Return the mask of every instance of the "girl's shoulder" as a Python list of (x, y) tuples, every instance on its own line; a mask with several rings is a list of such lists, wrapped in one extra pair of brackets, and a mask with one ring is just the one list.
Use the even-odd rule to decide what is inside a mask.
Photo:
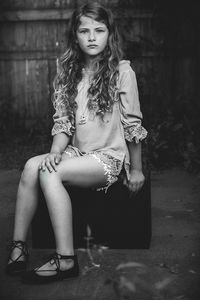
[(131, 62), (128, 60), (121, 60), (119, 63), (118, 67), (119, 73), (119, 83), (126, 86), (130, 83), (132, 83), (135, 77), (136, 77), (135, 72), (131, 66)]
[(131, 64), (130, 60), (127, 60), (123, 59), (125, 60), (120, 60), (118, 67), (119, 73), (119, 79), (122, 80), (124, 79), (122, 78), (127, 78), (127, 76), (130, 77), (135, 76), (135, 72), (131, 66)]
[(124, 73), (129, 72), (133, 72), (133, 70), (131, 66), (131, 62), (128, 60), (121, 60), (119, 63), (118, 67), (119, 71), (119, 74), (122, 75)]

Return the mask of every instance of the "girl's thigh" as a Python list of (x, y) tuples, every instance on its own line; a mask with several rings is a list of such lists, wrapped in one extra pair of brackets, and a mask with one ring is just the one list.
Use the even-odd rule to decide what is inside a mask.
[[(31, 158), (27, 161), (27, 164), (31, 165), (35, 165), (38, 168), (40, 164), (45, 158), (49, 153), (45, 153), (47, 154), (43, 154), (35, 156)], [(62, 160), (65, 160), (70, 158), (69, 156), (64, 153), (63, 155), (62, 153)]]
[(67, 183), (69, 185), (73, 185), (83, 187), (101, 187), (106, 185), (107, 181), (107, 177), (104, 170), (103, 166), (94, 158), (90, 156), (82, 156), (80, 157), (76, 157), (68, 159), (63, 159), (60, 163), (58, 167), (58, 172), (60, 177), (62, 181)]

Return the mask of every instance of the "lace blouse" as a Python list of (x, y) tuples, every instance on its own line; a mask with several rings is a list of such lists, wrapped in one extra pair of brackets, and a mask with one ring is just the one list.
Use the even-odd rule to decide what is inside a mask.
[[(143, 118), (140, 107), (137, 84), (135, 73), (130, 65), (130, 61), (122, 60), (119, 64), (119, 77), (117, 87), (119, 97), (119, 101), (115, 101), (112, 112), (106, 112), (103, 122), (100, 116), (96, 115), (93, 111), (89, 111), (87, 104), (88, 100), (87, 93), (90, 84), (89, 81), (89, 77), (85, 74), (78, 85), (78, 92), (76, 100), (78, 107), (75, 113), (75, 127), (69, 122), (64, 106), (59, 104), (55, 106), (56, 111), (53, 117), (54, 121), (54, 125), (52, 129), (52, 135), (55, 135), (61, 132), (63, 132), (72, 137), (71, 141), (71, 145), (78, 148), (82, 153), (86, 153), (93, 151), (103, 152), (123, 162), (127, 172), (129, 171), (130, 161), (129, 153), (126, 141), (132, 142), (134, 139), (137, 144), (147, 136), (147, 131), (142, 125), (142, 118)], [(81, 118), (83, 114), (86, 116), (86, 122), (81, 124)]]

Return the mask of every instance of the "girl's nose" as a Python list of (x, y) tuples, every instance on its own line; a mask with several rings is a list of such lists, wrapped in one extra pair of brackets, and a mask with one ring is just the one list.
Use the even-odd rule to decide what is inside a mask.
[(91, 31), (89, 35), (89, 41), (93, 41), (96, 40), (95, 33)]

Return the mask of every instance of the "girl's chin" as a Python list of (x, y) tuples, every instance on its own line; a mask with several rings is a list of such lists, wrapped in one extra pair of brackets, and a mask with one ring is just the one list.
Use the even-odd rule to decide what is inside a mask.
[(84, 53), (90, 56), (96, 56), (100, 54), (99, 50), (98, 52), (96, 51), (91, 51), (86, 53)]
[(98, 53), (84, 53), (86, 57), (93, 58), (98, 56), (101, 52), (96, 52)]
[(100, 49), (100, 51), (96, 49), (86, 49), (88, 50), (84, 51), (85, 54), (90, 55), (95, 55), (95, 56), (101, 53), (103, 50), (101, 51)]

